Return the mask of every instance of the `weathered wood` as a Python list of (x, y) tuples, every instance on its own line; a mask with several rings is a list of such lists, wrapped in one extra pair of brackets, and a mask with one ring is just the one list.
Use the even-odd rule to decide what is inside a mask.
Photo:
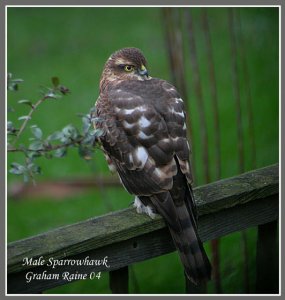
[[(26, 293), (45, 290), (68, 282), (60, 277), (64, 271), (86, 273), (102, 271), (110, 271), (125, 267), (133, 263), (171, 252), (174, 248), (168, 230), (160, 217), (154, 220), (142, 215), (138, 215), (132, 208), (121, 211), (60, 228), (31, 238), (8, 244), (8, 293)], [(202, 241), (210, 240), (230, 233), (276, 220), (278, 216), (278, 165), (275, 165), (194, 189), (198, 201), (199, 221), (199, 231)], [(91, 260), (107, 257), (110, 268), (103, 266), (61, 266), (55, 269), (47, 270), (60, 275), (58, 280), (36, 280), (26, 283), (25, 274), (29, 271), (41, 273), (48, 268), (44, 267), (22, 266), (23, 257), (36, 258), (41, 256), (46, 260), (50, 258), (59, 259), (83, 259), (89, 256)]]
[(279, 186), (279, 164), (270, 166), (242, 174), (242, 175), (218, 181), (200, 187), (195, 190), (195, 197), (198, 207), (199, 215), (207, 214), (251, 201), (273, 195), (278, 194)]
[[(81, 273), (89, 273), (93, 271), (110, 271), (141, 261), (168, 253), (174, 251), (174, 247), (169, 233), (165, 228), (152, 232), (121, 242), (99, 248), (74, 256), (67, 258), (82, 259), (89, 256), (91, 260), (107, 256), (110, 268), (86, 266), (82, 267), (60, 267), (53, 270), (49, 268), (49, 273), (56, 273), (60, 275), (58, 280), (35, 280), (26, 284), (25, 276), (28, 270), (24, 270), (20, 273), (13, 273), (8, 275), (8, 291), (13, 293), (41, 291), (67, 283), (62, 277), (63, 272), (68, 271), (72, 274), (77, 271)], [(237, 210), (234, 207), (223, 211), (218, 212), (214, 215), (206, 215), (201, 217), (199, 223), (199, 231), (202, 241), (218, 237), (253, 226), (276, 219), (278, 214), (278, 199), (261, 199), (256, 205), (253, 203), (248, 203)], [(38, 267), (30, 270), (34, 272), (41, 274), (47, 267)], [(263, 213), (258, 213), (259, 209)]]
[(257, 268), (256, 275), (256, 292), (263, 294), (279, 294), (279, 277), (278, 246), (277, 221), (267, 223), (258, 226), (257, 252), (256, 257), (256, 264)]
[(128, 266), (127, 266), (120, 269), (109, 272), (109, 282), (110, 288), (113, 294), (128, 294), (128, 286), (129, 282), (128, 275)]

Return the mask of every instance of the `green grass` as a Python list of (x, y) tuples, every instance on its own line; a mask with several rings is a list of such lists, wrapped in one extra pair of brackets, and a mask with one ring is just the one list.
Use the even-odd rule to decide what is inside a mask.
[[(14, 121), (16, 126), (20, 125), (17, 117), (28, 113), (28, 108), (17, 104), (18, 99), (27, 99), (35, 101), (40, 97), (40, 86), (49, 86), (51, 76), (58, 76), (63, 84), (71, 90), (71, 94), (58, 100), (46, 101), (34, 114), (31, 124), (39, 124), (46, 136), (70, 123), (80, 126), (82, 121), (75, 114), (80, 113), (87, 113), (97, 98), (100, 75), (105, 61), (113, 51), (123, 47), (134, 46), (142, 49), (147, 58), (151, 76), (171, 80), (170, 72), (159, 8), (21, 8), (9, 7), (7, 39), (8, 43), (7, 68), (15, 77), (25, 79), (17, 93), (8, 92), (8, 105), (13, 107), (17, 112), (8, 114), (8, 119)], [(249, 72), (251, 93), (252, 97), (257, 154), (257, 168), (278, 162), (278, 13), (276, 8), (240, 8), (245, 52)], [(8, 242), (46, 231), (56, 227), (80, 221), (91, 217), (127, 207), (133, 198), (122, 189), (113, 188), (102, 191), (95, 190), (82, 195), (75, 195), (61, 201), (46, 198), (13, 200), (8, 198), (7, 221)], [(231, 61), (228, 21), (228, 8), (209, 8), (208, 12), (211, 34), (216, 75), (221, 131), (222, 178), (239, 174), (236, 125), (236, 112), (232, 84)], [(181, 265), (175, 252), (158, 258), (136, 264), (131, 267), (139, 286), (137, 290), (133, 275), (130, 279), (130, 291), (134, 293), (184, 293), (184, 282)], [(74, 149), (63, 159), (39, 160), (44, 173), (36, 180), (82, 177), (98, 174), (109, 174), (102, 153), (96, 153), (95, 161), (87, 163), (80, 158)], [(241, 252), (240, 232), (221, 238), (221, 267), (222, 287), (224, 293), (243, 293), (243, 265)], [(209, 144), (211, 180), (215, 180), (215, 154), (213, 116), (204, 34), (201, 28), (201, 8), (193, 8), (192, 12), (206, 113)], [(202, 153), (197, 103), (192, 78), (187, 40), (187, 30), (182, 34), (185, 41), (185, 56), (186, 72), (190, 102), (190, 122), (194, 136), (192, 141), (195, 167), (195, 185), (204, 184)], [(84, 281), (76, 282), (48, 291), (48, 293), (109, 293), (108, 282), (108, 274), (103, 274), (99, 281)], [(248, 131), (245, 82), (240, 61), (238, 66), (242, 107), (242, 123), (244, 142), (245, 170), (252, 169), (250, 137)], [(254, 291), (256, 230), (253, 228), (248, 231), (248, 243), (250, 278), (250, 289)], [(8, 165), (14, 161), (23, 161), (21, 154), (9, 154)], [(22, 179), (8, 174), (8, 185)], [(28, 131), (21, 137), (20, 142), (26, 141), (30, 135)], [(208, 293), (215, 293), (212, 281), (208, 287)], [(210, 256), (209, 244), (205, 245)]]
[[(65, 201), (62, 200), (42, 198), (30, 199), (24, 197), (17, 201), (9, 201), (8, 218), (8, 229), (7, 227), (8, 242), (40, 233), (49, 230), (49, 229), (81, 221), (85, 219), (104, 214), (110, 211), (114, 211), (125, 208), (132, 202), (132, 198), (124, 189), (111, 188), (103, 192), (97, 191), (77, 195), (70, 198)], [(120, 200), (116, 202), (112, 200), (116, 198)], [(22, 215), (24, 211), (26, 215)]]

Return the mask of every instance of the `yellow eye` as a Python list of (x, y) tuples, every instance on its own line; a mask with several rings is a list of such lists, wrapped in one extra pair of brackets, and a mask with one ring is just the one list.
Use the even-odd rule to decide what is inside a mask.
[(130, 65), (125, 65), (124, 69), (126, 72), (130, 72), (134, 70), (134, 67)]

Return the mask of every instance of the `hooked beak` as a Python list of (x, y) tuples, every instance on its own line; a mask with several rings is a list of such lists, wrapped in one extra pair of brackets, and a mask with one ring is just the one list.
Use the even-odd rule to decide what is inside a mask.
[(138, 69), (139, 74), (143, 76), (147, 76), (148, 78), (148, 72), (145, 66), (143, 64), (139, 70)]

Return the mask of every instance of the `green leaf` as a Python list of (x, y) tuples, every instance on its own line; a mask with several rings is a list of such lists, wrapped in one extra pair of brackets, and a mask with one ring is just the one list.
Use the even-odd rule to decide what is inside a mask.
[(14, 162), (12, 163), (11, 164), (11, 169), (9, 171), (11, 174), (20, 175), (22, 174), (27, 170), (26, 167), (18, 163)]
[(41, 129), (39, 127), (31, 126), (31, 130), (33, 135), (38, 139), (41, 139), (43, 134)]
[(29, 120), (32, 118), (29, 116), (22, 116), (18, 118), (19, 122), (21, 120)]
[(79, 133), (78, 132), (78, 131), (74, 126), (70, 124), (63, 128), (62, 132), (66, 138), (67, 137), (68, 137), (72, 139), (76, 139), (77, 138)]
[(61, 143), (65, 144), (70, 142), (70, 138), (69, 137), (65, 137), (63, 134), (63, 136), (60, 140)]
[(7, 133), (10, 135), (15, 135), (17, 131), (18, 130), (14, 127), (13, 122), (9, 121), (7, 121)]
[(90, 135), (86, 135), (82, 141), (81, 144), (88, 146), (92, 146), (94, 142), (95, 139), (94, 136)]
[(53, 77), (51, 78), (52, 82), (52, 83), (55, 88), (58, 87), (58, 86), (60, 82), (58, 77)]
[(11, 162), (11, 167), (21, 169), (21, 168), (25, 169), (26, 168), (22, 165), (18, 163), (14, 162), (12, 164)]
[(48, 136), (47, 140), (50, 141), (56, 140), (60, 140), (63, 136), (63, 133), (59, 131), (57, 131)]
[(82, 121), (84, 124), (88, 124), (89, 126), (90, 122), (90, 118), (89, 115), (83, 115), (82, 117)]
[(23, 171), (13, 168), (9, 170), (9, 173), (16, 175), (20, 175), (23, 174)]
[(32, 162), (33, 163), (29, 163), (27, 166), (28, 169), (34, 174), (40, 174), (41, 172), (41, 168), (37, 165)]
[(18, 89), (18, 83), (20, 83), (24, 81), (21, 79), (12, 79), (12, 77), (13, 77), (11, 73), (8, 73), (7, 76), (7, 89), (13, 91), (17, 91)]
[(21, 165), (18, 163), (13, 162), (12, 164), (11, 162), (11, 167), (16, 168), (20, 168), (25, 166)]
[(47, 98), (55, 99), (63, 97), (61, 95), (57, 94), (55, 89), (48, 89), (47, 92), (44, 93), (44, 97)]
[(43, 142), (39, 140), (36, 140), (36, 141), (30, 144), (29, 147), (30, 150), (38, 151), (43, 149)]
[(54, 156), (59, 158), (63, 157), (67, 154), (67, 150), (64, 146), (63, 148), (56, 149), (54, 152)]
[(21, 79), (13, 79), (11, 80), (15, 83), (21, 83), (25, 80)]
[(31, 107), (33, 107), (33, 103), (29, 100), (22, 99), (24, 100), (19, 100), (18, 102), (19, 104), (23, 104), (27, 105)]
[(90, 113), (89, 111), (90, 115), (91, 115), (96, 112), (96, 107), (94, 106), (90, 108)]
[(47, 92), (45, 95), (47, 98), (56, 98), (56, 94), (52, 91)]
[(31, 159), (42, 156), (42, 153), (35, 151), (28, 151), (27, 153), (27, 157), (31, 158)]
[(82, 118), (83, 128), (83, 132), (85, 135), (88, 131), (91, 125), (90, 120), (88, 117), (88, 115), (83, 117)]
[(13, 123), (12, 121), (7, 121), (7, 129), (8, 131), (13, 129), (14, 128)]
[(103, 134), (103, 130), (101, 129), (91, 129), (89, 132), (89, 134), (95, 137), (99, 137)]

